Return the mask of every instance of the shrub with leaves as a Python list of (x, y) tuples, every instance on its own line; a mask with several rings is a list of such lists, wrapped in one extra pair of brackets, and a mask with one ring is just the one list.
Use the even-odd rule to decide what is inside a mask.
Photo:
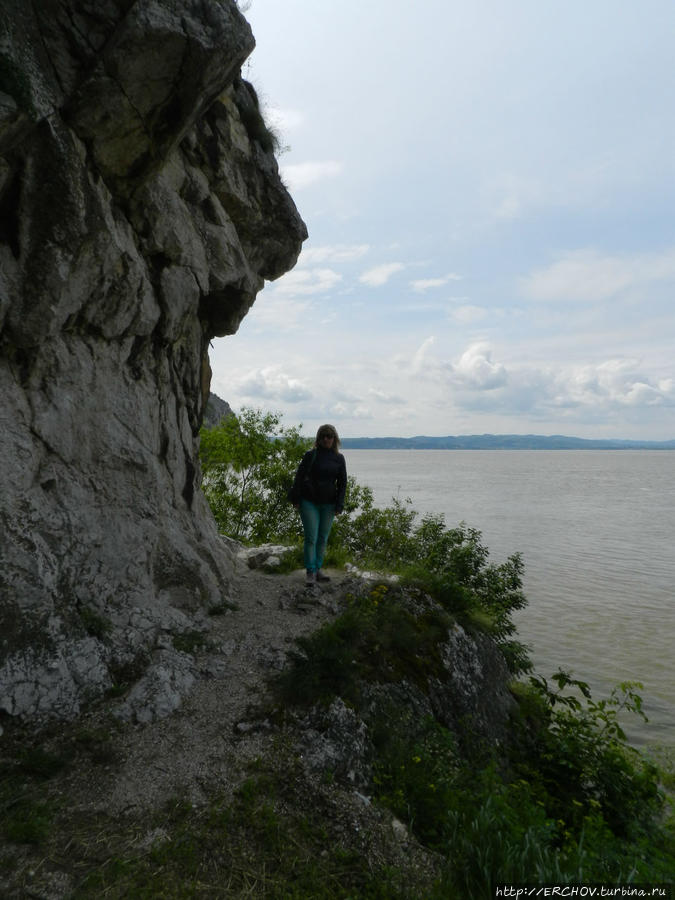
[[(516, 553), (500, 564), (491, 563), (479, 531), (464, 524), (448, 529), (442, 515), (425, 515), (420, 520), (409, 499), (393, 498), (389, 507), (375, 507), (372, 490), (348, 476), (344, 513), (334, 521), (328, 547), (327, 564), (344, 564), (348, 559), (362, 566), (403, 574), (410, 583), (417, 583), (439, 600), (454, 615), (463, 616), (466, 623), (488, 631), (500, 645), (510, 670), (515, 674), (531, 668), (526, 647), (513, 638), (515, 627), (510, 616), (527, 603), (522, 590), (523, 561)], [(221, 532), (236, 539), (256, 543), (271, 541), (298, 543), (302, 533), (300, 521), (287, 501), (287, 492), (300, 459), (312, 441), (302, 437), (298, 428), (283, 428), (277, 415), (244, 407), (238, 417), (231, 416), (215, 428), (201, 430), (201, 458), (204, 490)]]
[(257, 543), (273, 540), (296, 540), (301, 533), (299, 518), (294, 515), (287, 498), (293, 474), (310, 442), (301, 436), (298, 428), (281, 426), (279, 415), (243, 407), (238, 416), (230, 416), (214, 428), (203, 428), (200, 435), (200, 457), (203, 475), (202, 486), (221, 532), (235, 539)]
[[(372, 798), (402, 819), (422, 843), (447, 857), (447, 876), (439, 896), (489, 897), (496, 881), (571, 884), (592, 881), (666, 881), (674, 863), (672, 824), (662, 822), (657, 769), (629, 746), (619, 720), (623, 713), (643, 714), (637, 684), (620, 684), (606, 699), (594, 700), (586, 683), (560, 671), (549, 680), (537, 676), (514, 689), (521, 715), (514, 718), (513, 739), (485, 759), (461, 754), (461, 738), (435, 719), (416, 716), (414, 707), (399, 703), (385, 692), (372, 691), (372, 685), (411, 684), (424, 693), (435, 678), (443, 677), (439, 647), (446, 635), (450, 616), (429, 601), (421, 589), (380, 584), (351, 599), (341, 616), (300, 640), (288, 666), (275, 683), (284, 707), (304, 707), (341, 697), (367, 722), (372, 750)], [(464, 577), (482, 572), (467, 562)]]
[(628, 837), (633, 829), (651, 818), (661, 805), (656, 768), (629, 745), (619, 721), (621, 712), (635, 713), (645, 719), (640, 695), (636, 692), (643, 686), (636, 682), (624, 682), (615, 687), (608, 698), (597, 701), (593, 698), (588, 684), (561, 670), (552, 676), (556, 689), (542, 676), (530, 677), (530, 683), (541, 701), (543, 727), (539, 729), (536, 746), (540, 756), (538, 782), (551, 800), (551, 813), (578, 829), (587, 817), (598, 814), (611, 823), (613, 832)]
[(308, 705), (320, 701), (327, 702), (338, 696), (351, 703), (358, 702), (363, 681), (397, 681), (404, 677), (416, 684), (426, 685), (428, 677), (442, 672), (441, 644), (447, 635), (450, 619), (445, 613), (432, 605), (416, 614), (410, 610), (410, 602), (399, 588), (380, 584), (358, 597), (350, 597), (347, 607), (341, 615), (312, 634), (297, 640), (298, 649), (289, 654), (291, 664), (279, 678), (278, 689), (286, 703)]
[(435, 849), (445, 850), (448, 810), (452, 808), (460, 779), (461, 765), (453, 734), (431, 717), (422, 723), (410, 722), (404, 710), (392, 711), (380, 728), (375, 728), (372, 739), (378, 753), (373, 768), (373, 793), (378, 802), (392, 810), (397, 816), (408, 824), (425, 844)]

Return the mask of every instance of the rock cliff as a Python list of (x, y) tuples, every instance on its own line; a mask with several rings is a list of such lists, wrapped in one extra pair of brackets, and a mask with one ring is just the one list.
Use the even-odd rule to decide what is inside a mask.
[[(142, 660), (148, 665), (164, 630), (193, 631), (205, 609), (227, 595), (232, 563), (198, 489), (197, 437), (209, 391), (208, 341), (235, 331), (266, 279), (274, 279), (294, 265), (307, 231), (278, 175), (272, 139), (261, 116), (254, 91), (240, 76), (241, 65), (255, 44), (249, 27), (233, 0), (54, 0), (38, 4), (4, 0), (0, 14), (0, 565), (0, 711), (22, 718), (73, 717), (85, 699), (101, 694)], [(161, 665), (181, 667), (165, 648)]]

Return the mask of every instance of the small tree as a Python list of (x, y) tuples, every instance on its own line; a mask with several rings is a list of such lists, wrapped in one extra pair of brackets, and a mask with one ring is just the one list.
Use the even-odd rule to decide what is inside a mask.
[(230, 416), (213, 429), (202, 428), (200, 439), (200, 454), (203, 476), (203, 489), (221, 532), (235, 539), (257, 543), (272, 540), (295, 540), (300, 534), (299, 520), (290, 514), (287, 495), (295, 470), (311, 441), (302, 437), (298, 428), (280, 426), (280, 415), (244, 407), (238, 416)]

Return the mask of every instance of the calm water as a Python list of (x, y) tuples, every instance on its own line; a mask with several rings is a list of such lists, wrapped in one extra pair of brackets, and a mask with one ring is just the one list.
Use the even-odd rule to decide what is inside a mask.
[(449, 527), (463, 521), (481, 531), (494, 563), (519, 550), (524, 555), (527, 608), (517, 614), (518, 635), (532, 647), (536, 671), (547, 676), (561, 666), (590, 683), (597, 700), (621, 680), (641, 681), (649, 725), (640, 725), (631, 718), (628, 729), (632, 742), (675, 744), (675, 453), (666, 451), (467, 451), (346, 450), (348, 472), (373, 489), (377, 505), (387, 505), (393, 496), (411, 499), (418, 512), (443, 513)]

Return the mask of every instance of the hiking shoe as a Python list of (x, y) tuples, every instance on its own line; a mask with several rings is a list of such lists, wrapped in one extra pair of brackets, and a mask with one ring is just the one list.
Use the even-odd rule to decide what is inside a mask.
[(325, 574), (320, 570), (319, 569), (316, 573), (316, 581), (319, 582), (327, 582), (331, 580), (329, 576)]
[(307, 570), (306, 575), (306, 585), (310, 586), (315, 584), (317, 580), (317, 576), (315, 572)]

